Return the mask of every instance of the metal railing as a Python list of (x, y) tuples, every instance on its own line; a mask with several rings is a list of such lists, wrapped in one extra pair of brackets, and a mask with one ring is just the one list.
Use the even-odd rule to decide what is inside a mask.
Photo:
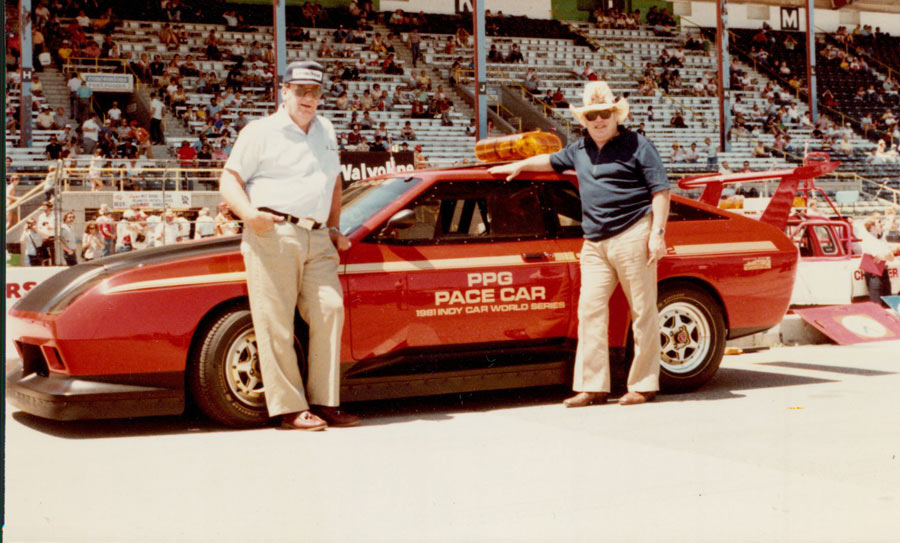
[[(544, 115), (560, 122), (565, 126), (567, 139), (573, 134), (572, 123), (564, 116), (560, 114), (551, 106), (540, 100), (520, 82), (512, 78), (506, 71), (496, 70), (487, 70), (486, 74), (497, 76), (506, 81), (508, 85), (518, 90), (525, 101), (532, 101), (542, 107)], [(519, 132), (522, 131), (521, 119), (511, 111), (500, 104), (492, 96), (488, 95), (490, 99), (497, 103), (513, 117), (518, 120)], [(461, 75), (470, 76), (474, 76), (474, 70), (470, 69), (457, 68), (455, 75), (458, 79)]]

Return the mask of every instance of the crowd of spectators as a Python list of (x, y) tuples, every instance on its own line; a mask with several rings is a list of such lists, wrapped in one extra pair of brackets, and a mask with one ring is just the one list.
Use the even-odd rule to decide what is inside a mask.
[[(191, 212), (175, 211), (168, 207), (164, 209), (141, 209), (136, 206), (121, 213), (113, 213), (107, 204), (101, 204), (95, 218), (86, 222), (79, 244), (72, 228), (76, 218), (74, 211), (60, 212), (63, 221), (59, 228), (60, 260), (66, 265), (72, 265), (102, 257), (150, 247), (168, 245), (185, 241), (235, 235), (241, 232), (241, 224), (225, 203), (220, 203), (216, 217), (212, 217), (207, 207)], [(38, 213), (26, 221), (20, 240), (24, 266), (45, 266), (56, 265), (56, 216), (53, 203), (48, 201), (42, 204)], [(187, 218), (192, 215), (196, 216), (192, 222)]]

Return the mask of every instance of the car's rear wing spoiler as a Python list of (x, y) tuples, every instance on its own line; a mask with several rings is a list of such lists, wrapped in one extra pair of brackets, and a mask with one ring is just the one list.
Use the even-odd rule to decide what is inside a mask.
[[(800, 188), (800, 183), (804, 181), (811, 183), (812, 179), (832, 172), (840, 166), (840, 161), (831, 161), (828, 153), (809, 153), (804, 160), (804, 164), (795, 168), (754, 172), (727, 174), (717, 174), (687, 177), (680, 180), (678, 186), (685, 191), (704, 187), (699, 201), (717, 207), (725, 184), (743, 183), (772, 180), (779, 180), (779, 184), (768, 205), (759, 220), (773, 225), (781, 230), (785, 228), (792, 206), (794, 197)], [(804, 191), (813, 188), (805, 184)]]

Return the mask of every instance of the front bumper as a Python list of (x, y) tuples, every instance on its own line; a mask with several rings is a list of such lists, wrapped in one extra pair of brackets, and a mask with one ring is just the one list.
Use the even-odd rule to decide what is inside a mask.
[(184, 412), (185, 406), (184, 388), (165, 388), (154, 386), (115, 383), (55, 374), (44, 376), (34, 372), (24, 373), (22, 360), (8, 361), (6, 380), (7, 399), (17, 408), (36, 416), (57, 420), (107, 419), (179, 414)]

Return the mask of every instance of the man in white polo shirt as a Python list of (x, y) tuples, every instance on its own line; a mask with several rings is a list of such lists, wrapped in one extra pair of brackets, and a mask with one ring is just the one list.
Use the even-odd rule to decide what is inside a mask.
[[(247, 272), (248, 289), (268, 412), (271, 417), (280, 416), (283, 427), (320, 431), (328, 426), (348, 426), (358, 423), (358, 418), (339, 410), (340, 342), (344, 316), (341, 286), (337, 276), (338, 250), (347, 250), (350, 242), (339, 230), (341, 200), (340, 167), (336, 137), (331, 121), (317, 114), (324, 73), (322, 66), (309, 60), (288, 64), (281, 89), (284, 104), (274, 115), (250, 122), (240, 133), (220, 178), (220, 191), (227, 205), (245, 222), (241, 248)], [(294, 351), (294, 315), (296, 307), (309, 326), (308, 376), (305, 388)]]

